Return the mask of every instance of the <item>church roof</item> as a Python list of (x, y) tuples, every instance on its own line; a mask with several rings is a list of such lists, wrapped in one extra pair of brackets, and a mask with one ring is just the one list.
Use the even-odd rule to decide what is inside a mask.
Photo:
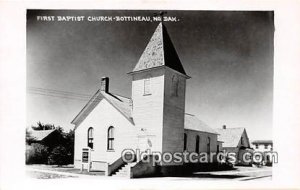
[(196, 117), (196, 116), (189, 114), (186, 113), (185, 116), (184, 129), (186, 129), (198, 131), (210, 133), (215, 134), (219, 134), (216, 131), (211, 128), (205, 123)]
[(34, 139), (36, 141), (41, 141), (51, 134), (51, 133), (55, 131), (55, 129), (50, 129), (52, 130), (33, 130), (28, 133), (30, 133), (30, 137)]
[(114, 94), (108, 93), (106, 93), (102, 91), (102, 94), (105, 98), (110, 103), (118, 110), (128, 119), (133, 123), (131, 109), (132, 111), (131, 106), (132, 106), (131, 103), (132, 100), (129, 98), (122, 96)]
[(243, 133), (245, 130), (245, 128), (228, 128), (224, 129), (216, 129), (216, 130), (220, 135), (218, 139), (219, 140), (224, 142), (222, 146), (225, 147), (237, 147), (239, 143)]
[(73, 120), (71, 123), (75, 125), (76, 130), (77, 126), (81, 124), (81, 123), (90, 113), (99, 103), (101, 100), (105, 99), (123, 115), (134, 125), (133, 120), (131, 114), (131, 99), (129, 98), (114, 94), (105, 92), (100, 90), (98, 90), (94, 95), (79, 113)]
[[(75, 129), (80, 125), (82, 121), (86, 118), (99, 103), (101, 100), (105, 99), (116, 109), (134, 125), (134, 121), (132, 117), (131, 106), (131, 99), (126, 97), (98, 90), (85, 106), (73, 120), (71, 123), (75, 125)], [(189, 114), (185, 113), (185, 118), (184, 129), (192, 130), (210, 133), (214, 134), (218, 134), (216, 131), (211, 128), (205, 123), (196, 117), (196, 116)]]
[(183, 67), (176, 51), (167, 31), (165, 26), (161, 23), (157, 26), (157, 27), (146, 47), (140, 58), (133, 71), (134, 72), (157, 67), (162, 66), (166, 66), (175, 70), (185, 75), (186, 75), (185, 71)]

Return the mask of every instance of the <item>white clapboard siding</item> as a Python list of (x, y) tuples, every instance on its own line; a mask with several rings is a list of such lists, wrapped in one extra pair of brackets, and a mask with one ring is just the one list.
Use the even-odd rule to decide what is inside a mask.
[[(75, 131), (75, 161), (81, 161), (82, 152), (82, 148), (87, 147), (87, 132), (89, 127), (94, 127), (94, 146), (91, 155), (92, 161), (98, 161), (110, 163), (121, 157), (121, 153), (124, 149), (136, 147), (137, 137), (136, 127), (131, 124), (123, 115), (110, 104), (107, 100), (103, 99), (89, 115), (85, 119), (81, 124)], [(115, 151), (107, 151), (107, 131), (110, 126), (114, 127), (114, 145)]]

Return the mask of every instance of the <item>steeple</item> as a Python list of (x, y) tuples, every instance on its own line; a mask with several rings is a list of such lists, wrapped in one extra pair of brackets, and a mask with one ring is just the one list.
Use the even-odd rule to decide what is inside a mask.
[[(186, 81), (189, 77), (186, 74), (164, 25), (161, 22), (157, 27), (133, 71), (130, 73), (132, 76), (132, 99), (133, 103), (132, 110), (132, 114), (136, 127), (148, 132), (144, 135), (142, 131), (139, 137), (139, 147), (141, 150), (145, 150), (149, 148), (154, 151), (167, 152), (182, 152), (183, 150), (185, 99)], [(150, 147), (148, 141), (152, 142)]]
[(143, 70), (162, 66), (166, 66), (175, 70), (185, 75), (186, 75), (185, 71), (178, 56), (173, 44), (163, 23), (160, 23), (157, 27), (146, 47), (137, 64), (133, 70), (132, 72), (142, 71)]

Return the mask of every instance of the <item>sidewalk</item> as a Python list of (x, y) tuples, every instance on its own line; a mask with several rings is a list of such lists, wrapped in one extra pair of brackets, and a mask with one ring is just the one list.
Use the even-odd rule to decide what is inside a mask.
[[(149, 180), (153, 179), (166, 181), (164, 180), (233, 180), (237, 181), (260, 180), (270, 180), (272, 177), (272, 168), (270, 167), (261, 168), (243, 167), (237, 167), (236, 170), (223, 171), (203, 172), (196, 172), (192, 175), (179, 177), (156, 177), (140, 178), (137, 180)], [(104, 175), (104, 172), (90, 172), (84, 171), (82, 172), (78, 169), (70, 167), (56, 167), (44, 165), (35, 165), (33, 166), (27, 166), (26, 171), (30, 173), (35, 175), (34, 178), (43, 179), (66, 178), (74, 177), (77, 178), (83, 178), (100, 179), (98, 178), (107, 179), (120, 179), (116, 178), (109, 177)], [(124, 179), (129, 179), (127, 178), (121, 178)]]

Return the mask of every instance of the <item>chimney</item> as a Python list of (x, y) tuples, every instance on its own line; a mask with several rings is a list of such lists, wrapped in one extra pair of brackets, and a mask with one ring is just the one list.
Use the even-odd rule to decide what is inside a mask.
[(101, 85), (100, 90), (105, 92), (108, 93), (109, 91), (109, 78), (107, 77), (102, 77), (101, 80)]
[(226, 129), (226, 125), (223, 125), (223, 129)]

